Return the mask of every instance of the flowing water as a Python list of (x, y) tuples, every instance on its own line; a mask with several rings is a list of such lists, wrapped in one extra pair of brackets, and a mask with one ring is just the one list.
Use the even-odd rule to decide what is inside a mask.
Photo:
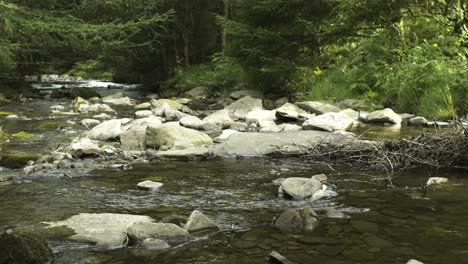
[[(157, 220), (173, 214), (187, 216), (195, 209), (201, 210), (227, 231), (166, 251), (151, 251), (131, 248), (108, 251), (96, 251), (90, 246), (61, 239), (49, 241), (56, 257), (53, 263), (266, 263), (268, 254), (274, 250), (296, 263), (403, 263), (412, 258), (428, 263), (468, 263), (468, 223), (466, 219), (468, 212), (468, 193), (466, 189), (468, 182), (465, 171), (438, 171), (422, 170), (409, 171), (394, 180), (395, 188), (387, 188), (384, 183), (384, 174), (360, 168), (343, 168), (338, 165), (334, 169), (339, 172), (328, 176), (340, 196), (330, 201), (310, 204), (320, 215), (320, 224), (314, 231), (295, 234), (284, 233), (271, 225), (273, 219), (289, 208), (301, 208), (309, 203), (288, 201), (278, 197), (278, 186), (273, 182), (279, 178), (296, 177), (309, 177), (318, 173), (331, 173), (329, 166), (295, 158), (265, 158), (260, 159), (226, 160), (216, 159), (197, 162), (158, 162), (132, 165), (128, 170), (97, 169), (74, 178), (42, 179), (29, 181), (0, 183), (0, 228), (30, 226), (45, 221), (62, 220), (79, 213), (122, 213), (148, 215)], [(86, 130), (77, 125), (67, 125), (65, 130), (39, 129), (40, 124), (52, 121), (41, 118), (48, 115), (50, 105), (66, 101), (51, 102), (38, 100), (24, 105), (10, 105), (1, 110), (19, 112), (32, 120), (3, 121), (4, 130), (11, 133), (21, 130), (39, 135), (38, 139), (32, 142), (12, 141), (1, 146), (3, 152), (38, 151), (52, 143), (58, 144)], [(135, 189), (136, 183), (145, 180), (163, 181), (164, 185), (162, 192), (150, 193)], [(366, 127), (358, 130), (366, 136), (401, 136), (401, 131), (388, 133), (380, 127)], [(450, 183), (425, 190), (421, 187), (432, 176), (448, 177)], [(325, 213), (330, 208), (336, 208), (351, 217), (343, 219), (326, 218)], [(78, 117), (62, 117), (54, 121), (78, 120)], [(0, 174), (10, 174), (18, 172), (4, 169)], [(415, 135), (415, 129), (404, 132)]]

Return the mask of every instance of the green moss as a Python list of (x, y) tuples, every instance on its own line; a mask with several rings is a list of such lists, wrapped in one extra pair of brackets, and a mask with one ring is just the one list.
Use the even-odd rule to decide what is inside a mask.
[(41, 129), (52, 129), (56, 130), (59, 129), (63, 129), (66, 125), (65, 123), (59, 122), (47, 122), (42, 124), (38, 127)]
[(43, 238), (36, 234), (28, 233), (17, 233), (10, 230), (0, 236), (0, 257), (0, 263), (21, 264), (34, 264), (47, 262), (52, 255), (52, 252), (48, 246), (47, 241)]
[(27, 162), (31, 160), (35, 161), (42, 157), (42, 155), (37, 153), (6, 153), (0, 155), (0, 166), (11, 168), (19, 168), (24, 167), (27, 163)]
[(24, 140), (32, 140), (36, 139), (36, 136), (33, 135), (29, 133), (22, 131), (19, 132), (14, 134), (11, 136), (15, 139)]
[(6, 133), (4, 132), (2, 127), (0, 127), (0, 142), (2, 142), (6, 141), (10, 139), (10, 136)]
[(14, 115), (17, 113), (5, 111), (0, 111), (0, 117), (5, 117), (10, 115)]

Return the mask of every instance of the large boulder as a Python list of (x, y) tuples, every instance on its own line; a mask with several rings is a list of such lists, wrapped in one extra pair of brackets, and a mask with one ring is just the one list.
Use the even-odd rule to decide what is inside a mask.
[(277, 109), (276, 110), (276, 115), (280, 118), (296, 120), (298, 120), (300, 117), (308, 114), (307, 112), (301, 109), (295, 105), (290, 103), (286, 103)]
[(368, 114), (366, 122), (371, 123), (384, 123), (399, 124), (402, 122), (402, 118), (391, 109), (390, 108), (386, 108), (386, 109), (375, 111), (369, 114)]
[(166, 123), (155, 127), (150, 125), (147, 129), (146, 145), (151, 148), (160, 149), (158, 148), (169, 149), (174, 148), (178, 149), (192, 147), (196, 147), (210, 145), (213, 143), (211, 138), (206, 134), (202, 132), (180, 126), (179, 123), (172, 122)]
[(130, 98), (123, 95), (124, 94), (120, 92), (118, 93), (106, 96), (102, 98), (102, 102), (108, 104), (124, 106), (132, 106), (136, 104)]
[(237, 100), (244, 97), (249, 96), (249, 97), (262, 99), (263, 97), (264, 96), (262, 91), (256, 90), (241, 90), (230, 93), (230, 96), (232, 99)]
[(204, 125), (215, 127), (219, 129), (226, 128), (228, 127), (234, 122), (230, 115), (230, 114), (229, 110), (225, 109), (216, 112), (204, 118), (203, 121)]
[(132, 125), (129, 129), (125, 131), (120, 134), (120, 140), (122, 147), (123, 150), (127, 151), (140, 150), (144, 150), (146, 145), (146, 134), (147, 126), (145, 125)]
[(292, 132), (274, 133), (252, 133), (254, 132), (232, 134), (225, 142), (211, 146), (211, 153), (215, 156), (232, 158), (237, 157), (255, 157), (271, 155), (303, 155), (323, 144), (330, 144), (338, 146), (346, 145), (359, 147), (362, 144), (375, 144), (372, 142), (358, 140), (349, 135), (338, 133), (332, 133), (320, 131), (290, 131)]
[(47, 240), (36, 234), (21, 232), (16, 232), (11, 229), (0, 235), (0, 263), (23, 264), (29, 264), (46, 263), (53, 254), (48, 245)]
[(72, 106), (75, 110), (76, 109), (80, 108), (80, 105), (88, 105), (90, 104), (89, 101), (88, 101), (81, 97), (76, 97), (72, 102)]
[(121, 132), (121, 124), (119, 120), (108, 120), (110, 121), (105, 121), (102, 123), (96, 126), (88, 133), (88, 137), (93, 140), (105, 140), (114, 139), (120, 136)]
[(259, 110), (263, 109), (263, 104), (261, 99), (258, 99), (248, 96), (242, 98), (227, 106), (225, 109), (229, 111), (231, 118), (236, 119), (245, 119), (248, 113), (254, 110)]
[(82, 138), (72, 142), (71, 147), (73, 154), (79, 157), (88, 156), (99, 156), (102, 152), (102, 151), (97, 142), (92, 140), (88, 138)]
[(153, 115), (153, 112), (150, 110), (139, 110), (141, 111), (136, 111), (135, 113), (135, 117), (138, 118), (143, 118), (148, 117)]
[(153, 219), (147, 216), (122, 214), (103, 213), (99, 214), (82, 213), (71, 217), (63, 221), (45, 223), (52, 227), (65, 226), (72, 229), (76, 235), (71, 236), (70, 239), (81, 242), (85, 242), (95, 244), (98, 248), (107, 249), (115, 249), (125, 247), (128, 239), (127, 234), (129, 228), (137, 223), (154, 223)]
[(215, 140), (213, 141), (218, 143), (226, 141), (231, 135), (238, 133), (240, 133), (239, 131), (231, 129), (225, 129), (227, 130), (223, 130), (221, 135), (220, 135), (214, 139)]
[(284, 231), (298, 231), (303, 229), (304, 225), (301, 216), (298, 211), (297, 211), (293, 209), (289, 209), (281, 214), (275, 222), (275, 226)]
[(181, 126), (189, 128), (198, 130), (202, 129), (204, 122), (199, 118), (195, 116), (192, 116), (188, 115), (183, 117), (179, 120), (179, 122)]
[(304, 110), (308, 112), (313, 113), (319, 115), (331, 112), (339, 112), (342, 110), (337, 107), (333, 105), (321, 102), (315, 101), (306, 101), (304, 102), (299, 102), (295, 103), (295, 105)]
[[(158, 159), (169, 160), (182, 160), (186, 161), (191, 160), (201, 160), (207, 158), (209, 155), (209, 149), (206, 147), (202, 146), (200, 147), (192, 147), (181, 149), (173, 149), (162, 151), (163, 150), (157, 151), (154, 155), (154, 157)], [(154, 152), (154, 150), (149, 150), (149, 152)]]
[(218, 226), (210, 219), (201, 212), (197, 210), (194, 210), (190, 216), (187, 222), (183, 228), (189, 232), (194, 232), (202, 230), (211, 229), (218, 229)]
[(428, 124), (428, 122), (426, 118), (422, 117), (421, 117), (417, 116), (419, 117), (414, 117), (410, 119), (409, 120), (409, 124), (413, 126), (427, 126)]
[(184, 117), (189, 115), (178, 110), (168, 107), (164, 109), (164, 115), (167, 121), (178, 121)]
[(322, 187), (322, 183), (316, 179), (292, 177), (294, 178), (289, 178), (285, 180), (282, 184), (279, 189), (279, 194), (283, 197), (294, 200), (304, 200), (312, 197), (315, 192), (319, 191)]
[(132, 223), (126, 231), (130, 240), (129, 243), (131, 245), (136, 245), (141, 243), (146, 239), (150, 238), (163, 240), (167, 242), (172, 245), (180, 244), (188, 241), (191, 239), (191, 235), (184, 229), (174, 224), (168, 223), (154, 223), (146, 221)]
[(276, 121), (276, 111), (272, 110), (273, 111), (265, 110), (253, 110), (248, 113), (246, 117), (246, 122), (249, 123), (256, 123), (260, 121)]
[(305, 121), (301, 127), (305, 130), (321, 130), (330, 132), (339, 131), (347, 131), (353, 126), (354, 120), (348, 116), (343, 114), (337, 113), (328, 113), (313, 117)]

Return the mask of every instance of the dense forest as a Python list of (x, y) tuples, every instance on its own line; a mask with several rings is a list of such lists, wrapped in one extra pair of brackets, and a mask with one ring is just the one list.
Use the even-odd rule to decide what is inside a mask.
[(0, 74), (2, 82), (9, 84), (27, 74), (59, 73), (98, 79), (111, 79), (122, 82), (138, 82), (155, 91), (170, 93), (181, 92), (201, 85), (208, 87), (213, 95), (222, 96), (239, 87), (263, 90), (267, 94), (289, 97), (293, 99), (333, 100), (356, 98), (368, 100), (370, 107), (393, 107), (402, 112), (409, 112), (435, 118), (450, 118), (468, 113), (468, 2), (461, 0), (210, 0), (2, 0), (0, 5)]

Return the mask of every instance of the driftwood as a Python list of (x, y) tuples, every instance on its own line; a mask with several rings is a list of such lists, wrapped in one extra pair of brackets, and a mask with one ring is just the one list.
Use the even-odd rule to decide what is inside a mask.
[(305, 158), (317, 161), (321, 161), (331, 165), (336, 164), (355, 166), (371, 169), (382, 169), (386, 171), (388, 176), (392, 176), (406, 169), (423, 167), (428, 168), (459, 168), (468, 169), (468, 132), (462, 125), (457, 127), (443, 132), (427, 133), (411, 138), (396, 140), (349, 146), (347, 145), (321, 144), (316, 148), (309, 151)]

